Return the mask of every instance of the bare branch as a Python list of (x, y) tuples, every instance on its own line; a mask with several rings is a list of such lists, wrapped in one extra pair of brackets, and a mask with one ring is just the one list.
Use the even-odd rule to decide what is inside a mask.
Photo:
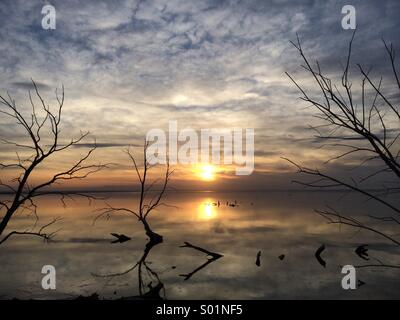
[(17, 231), (13, 231), (9, 233), (0, 241), (0, 245), (7, 241), (11, 236), (16, 235), (25, 235), (34, 236), (42, 238), (46, 242), (48, 242), (52, 240), (56, 234), (56, 233), (60, 231), (62, 229), (59, 229), (50, 233), (43, 232), (47, 229), (47, 228), (61, 220), (63, 220), (60, 218), (55, 218), (50, 222), (42, 226), (37, 232), (29, 231), (21, 231), (23, 232)]
[[(0, 94), (0, 113), (9, 117), (19, 125), (27, 133), (28, 142), (16, 142), (5, 139), (1, 139), (2, 142), (17, 148), (22, 148), (26, 151), (33, 151), (26, 159), (21, 159), (17, 151), (16, 154), (17, 162), (11, 163), (0, 163), (0, 169), (21, 169), (17, 177), (11, 180), (12, 184), (5, 183), (0, 180), (0, 185), (6, 188), (12, 192), (13, 198), (6, 203), (1, 204), (7, 210), (0, 222), (0, 235), (2, 235), (10, 220), (14, 214), (20, 210), (28, 210), (35, 215), (37, 221), (38, 219), (35, 206), (32, 199), (36, 197), (56, 193), (61, 196), (61, 201), (65, 206), (64, 197), (69, 197), (68, 192), (55, 192), (50, 189), (56, 182), (60, 181), (78, 179), (83, 179), (101, 170), (108, 166), (101, 164), (87, 164), (88, 159), (96, 149), (96, 145), (92, 148), (82, 157), (67, 169), (63, 171), (56, 173), (47, 181), (34, 185), (30, 182), (32, 173), (36, 172), (39, 165), (43, 165), (47, 159), (51, 158), (56, 153), (64, 151), (72, 147), (80, 142), (87, 137), (88, 133), (83, 133), (77, 138), (64, 145), (59, 145), (60, 138), (62, 115), (62, 111), (64, 103), (64, 86), (60, 95), (56, 89), (57, 107), (55, 111), (51, 110), (40, 93), (34, 80), (32, 80), (36, 101), (39, 101), (40, 108), (36, 107), (34, 97), (28, 92), (29, 100), (32, 110), (29, 118), (23, 115), (19, 110), (15, 102), (8, 93), (6, 97)], [(6, 236), (8, 239), (11, 235), (20, 234), (32, 234), (14, 231)], [(42, 142), (42, 136), (46, 136), (47, 143)], [(50, 145), (47, 139), (51, 139)], [(42, 236), (41, 231), (38, 236)]]
[[(345, 151), (328, 159), (325, 164), (335, 160), (341, 160), (345, 157), (359, 155), (360, 161), (351, 169), (357, 169), (365, 166), (372, 161), (380, 162), (378, 169), (360, 178), (349, 177), (351, 183), (316, 169), (312, 169), (298, 164), (291, 160), (284, 158), (296, 167), (300, 173), (316, 177), (313, 181), (308, 182), (298, 181), (293, 182), (309, 187), (326, 189), (335, 188), (342, 188), (359, 193), (371, 200), (383, 205), (396, 213), (400, 215), (400, 208), (383, 197), (389, 194), (396, 193), (400, 190), (397, 186), (390, 188), (383, 186), (383, 192), (377, 192), (368, 190), (360, 184), (383, 173), (390, 173), (396, 180), (396, 185), (400, 178), (400, 149), (397, 143), (400, 134), (398, 123), (400, 116), (397, 108), (385, 94), (382, 85), (382, 76), (377, 83), (370, 75), (371, 69), (365, 70), (361, 65), (357, 65), (361, 75), (360, 93), (356, 95), (353, 94), (349, 71), (350, 67), (352, 47), (356, 33), (353, 33), (348, 48), (347, 58), (341, 78), (341, 86), (337, 85), (321, 72), (321, 65), (317, 62), (313, 67), (304, 53), (298, 35), (296, 43), (292, 43), (299, 53), (304, 65), (300, 66), (310, 75), (319, 91), (319, 97), (308, 93), (290, 74), (286, 73), (302, 95), (301, 99), (316, 110), (314, 117), (322, 123), (310, 127), (318, 133), (317, 139), (321, 141), (336, 140), (349, 142), (344, 143), (322, 144), (320, 148), (327, 146), (347, 149)], [(333, 210), (330, 211), (317, 211), (332, 223), (344, 224), (355, 228), (368, 230), (381, 236), (399, 245), (399, 241), (393, 237), (356, 219), (342, 215)], [(397, 86), (400, 90), (400, 85), (394, 61), (395, 56), (393, 46), (383, 41), (388, 55)], [(398, 217), (389, 216), (383, 217), (369, 216), (376, 220), (394, 223), (397, 227), (399, 223)], [(368, 97), (370, 92), (372, 100), (369, 104)], [(360, 101), (356, 101), (354, 97), (359, 97)], [(393, 123), (393, 116), (397, 122)], [(380, 105), (381, 99), (384, 104)]]
[(396, 244), (396, 245), (400, 245), (400, 241), (385, 233), (377, 229), (364, 224), (358, 220), (357, 219), (342, 215), (335, 211), (316, 210), (316, 212), (329, 221), (327, 222), (331, 224), (336, 224), (345, 225), (361, 229), (367, 230), (376, 234)]

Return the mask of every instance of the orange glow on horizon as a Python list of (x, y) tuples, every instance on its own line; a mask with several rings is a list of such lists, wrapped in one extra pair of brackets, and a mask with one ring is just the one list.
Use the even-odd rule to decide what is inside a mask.
[(204, 181), (211, 181), (215, 180), (215, 170), (214, 166), (207, 164), (205, 165), (200, 165), (196, 171), (197, 171), (197, 175)]

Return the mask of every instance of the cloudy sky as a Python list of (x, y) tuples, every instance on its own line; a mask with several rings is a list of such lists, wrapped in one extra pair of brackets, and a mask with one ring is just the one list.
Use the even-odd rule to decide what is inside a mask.
[[(22, 110), (29, 106), (27, 92), (30, 88), (30, 78), (34, 79), (50, 104), (54, 102), (54, 89), (64, 83), (66, 98), (63, 123), (63, 134), (66, 139), (88, 129), (92, 133), (86, 142), (91, 144), (95, 137), (99, 146), (94, 159), (118, 164), (91, 180), (86, 184), (119, 187), (132, 183), (133, 175), (129, 175), (129, 162), (122, 150), (127, 146), (140, 144), (147, 131), (153, 128), (168, 129), (168, 120), (178, 120), (178, 129), (189, 127), (198, 130), (205, 128), (255, 128), (255, 171), (250, 177), (236, 177), (224, 167), (213, 183), (196, 179), (191, 167), (178, 165), (175, 177), (176, 188), (221, 189), (227, 188), (264, 189), (289, 187), (293, 169), (280, 157), (288, 157), (305, 164), (318, 165), (328, 158), (333, 150), (317, 151), (313, 132), (307, 129), (307, 123), (313, 123), (312, 112), (299, 99), (299, 93), (284, 74), (287, 70), (311, 90), (315, 89), (299, 67), (301, 63), (299, 55), (290, 43), (299, 33), (304, 50), (312, 60), (319, 60), (324, 70), (333, 78), (338, 77), (345, 61), (346, 49), (353, 31), (341, 28), (341, 9), (346, 3), (356, 7), (357, 30), (352, 62), (374, 67), (372, 71), (373, 78), (383, 75), (383, 82), (389, 89), (393, 82), (381, 38), (393, 43), (399, 49), (400, 3), (396, 1), (191, 1), (184, 0), (154, 1), (12, 1), (2, 0), (0, 6), (0, 64), (1, 94), (8, 90)], [(43, 30), (41, 9), (47, 3), (56, 8), (56, 30)], [(16, 125), (1, 115), (0, 135), (4, 138), (23, 139)], [(50, 163), (41, 170), (55, 169), (85, 150), (77, 148), (62, 158)], [(342, 160), (330, 165), (329, 171), (348, 165), (352, 160)], [(3, 145), (2, 157), (7, 160), (14, 155), (14, 151)], [(355, 81), (360, 78), (356, 68), (351, 68)]]

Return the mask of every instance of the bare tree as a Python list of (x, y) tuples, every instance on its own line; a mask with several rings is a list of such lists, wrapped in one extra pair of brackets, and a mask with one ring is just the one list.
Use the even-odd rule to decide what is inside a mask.
[(162, 178), (160, 178), (149, 180), (149, 171), (156, 166), (150, 163), (147, 153), (147, 149), (149, 144), (146, 140), (143, 147), (143, 165), (141, 169), (132, 153), (129, 149), (126, 152), (133, 164), (136, 175), (139, 181), (140, 187), (139, 203), (137, 211), (129, 208), (124, 208), (114, 207), (109, 204), (106, 208), (100, 209), (100, 214), (96, 217), (94, 222), (98, 219), (105, 216), (109, 217), (110, 214), (119, 212), (122, 213), (127, 213), (136, 216), (143, 225), (146, 233), (152, 243), (159, 243), (163, 241), (162, 236), (152, 231), (152, 230), (147, 220), (149, 214), (161, 206), (166, 206), (166, 203), (162, 202), (162, 200), (167, 190), (167, 186), (170, 180), (173, 170), (171, 172), (168, 159), (167, 158), (165, 172)]
[(2, 236), (10, 220), (17, 212), (28, 211), (36, 218), (33, 230), (19, 231), (10, 231), (0, 242), (2, 243), (13, 235), (32, 235), (41, 237), (46, 240), (50, 239), (55, 233), (46, 233), (45, 229), (60, 220), (58, 218), (44, 225), (37, 231), (33, 231), (39, 219), (35, 202), (38, 197), (51, 194), (59, 195), (64, 205), (64, 197), (80, 196), (91, 198), (91, 196), (85, 194), (57, 191), (51, 188), (56, 184), (66, 180), (83, 179), (100, 170), (107, 165), (97, 164), (87, 164), (87, 161), (96, 148), (95, 144), (85, 155), (64, 170), (56, 173), (46, 180), (36, 184), (32, 182), (32, 174), (37, 171), (38, 167), (44, 164), (58, 153), (62, 153), (80, 143), (90, 132), (81, 133), (79, 137), (71, 140), (65, 144), (60, 143), (60, 137), (62, 114), (64, 103), (64, 86), (61, 93), (55, 92), (57, 103), (56, 111), (52, 111), (38, 90), (36, 83), (32, 80), (34, 91), (34, 97), (29, 90), (29, 101), (32, 108), (28, 117), (8, 93), (6, 97), (0, 94), (0, 113), (10, 118), (25, 134), (25, 141), (13, 141), (1, 138), (3, 143), (16, 149), (16, 161), (0, 163), (0, 170), (13, 169), (17, 171), (17, 177), (7, 181), (0, 180), (0, 186), (8, 191), (6, 200), (0, 201), (0, 213), (4, 213), (0, 220), (0, 236)]
[[(385, 195), (392, 194), (400, 191), (399, 181), (400, 177), (399, 144), (400, 129), (399, 125), (400, 115), (398, 110), (391, 98), (382, 88), (382, 76), (379, 81), (375, 81), (361, 65), (357, 64), (360, 75), (360, 86), (357, 92), (353, 94), (353, 87), (349, 74), (354, 32), (349, 44), (346, 63), (341, 78), (340, 84), (336, 83), (323, 73), (318, 60), (313, 66), (304, 52), (298, 36), (297, 43), (292, 43), (299, 53), (304, 63), (302, 66), (311, 77), (319, 93), (317, 96), (307, 90), (288, 73), (286, 73), (302, 94), (301, 99), (306, 102), (318, 112), (313, 116), (319, 120), (320, 124), (310, 127), (317, 132), (317, 138), (324, 143), (320, 147), (342, 148), (341, 153), (327, 160), (326, 163), (354, 155), (358, 156), (361, 160), (355, 168), (367, 167), (369, 163), (377, 163), (378, 169), (363, 175), (359, 178), (352, 176), (348, 179), (341, 178), (318, 169), (303, 166), (285, 158), (297, 168), (300, 173), (316, 178), (311, 181), (294, 181), (309, 187), (322, 189), (339, 188), (344, 188), (349, 191), (358, 193), (387, 208), (392, 214), (388, 216), (381, 216), (377, 215), (364, 217), (391, 223), (396, 230), (400, 225), (399, 221), (400, 209), (397, 203), (392, 203)], [(362, 221), (341, 213), (332, 208), (325, 210), (315, 210), (333, 224), (341, 224), (356, 228), (370, 231), (399, 246), (400, 240), (395, 235), (390, 235), (374, 226), (372, 220)], [(383, 174), (390, 175), (394, 185), (384, 185), (383, 190), (374, 191), (366, 187), (364, 182)], [(395, 91), (400, 90), (400, 84), (395, 62), (395, 52), (392, 44), (388, 44), (383, 41), (388, 57), (393, 76)]]

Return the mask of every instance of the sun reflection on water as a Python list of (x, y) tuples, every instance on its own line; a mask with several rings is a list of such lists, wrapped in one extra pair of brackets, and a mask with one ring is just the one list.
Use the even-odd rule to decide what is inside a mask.
[(208, 220), (213, 219), (217, 217), (217, 209), (215, 205), (213, 205), (213, 201), (210, 199), (206, 199), (202, 201), (199, 206), (199, 216), (201, 219)]

